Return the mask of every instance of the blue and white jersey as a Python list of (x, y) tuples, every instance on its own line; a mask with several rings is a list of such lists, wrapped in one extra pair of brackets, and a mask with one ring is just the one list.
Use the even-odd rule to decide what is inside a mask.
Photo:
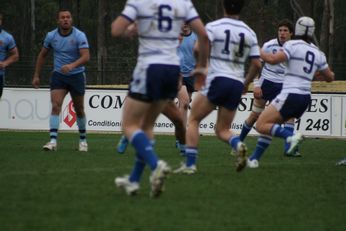
[(287, 57), (287, 68), (286, 68), (283, 86), (282, 92), (301, 94), (311, 94), (311, 83), (314, 77), (315, 72), (327, 69), (328, 65), (326, 59), (325, 54), (317, 47), (313, 44), (309, 44), (302, 40), (292, 40), (284, 43), (284, 51)]
[(181, 60), (180, 70), (183, 77), (190, 77), (192, 71), (195, 67), (196, 63), (194, 55), (194, 46), (197, 40), (197, 37), (195, 33), (191, 32), (188, 36), (183, 36), (183, 38), (182, 43), (178, 46), (179, 51), (179, 55)]
[(138, 25), (139, 47), (138, 63), (149, 64), (160, 64), (181, 65), (177, 53), (177, 48), (179, 44), (178, 37), (184, 22), (189, 22), (199, 17), (198, 14), (190, 0), (149, 0), (128, 0), (122, 14), (122, 16), (132, 22), (137, 21)]
[[(285, 67), (286, 69), (285, 63), (281, 63), (273, 65), (268, 63), (265, 63), (262, 69), (260, 81), (263, 81), (263, 79), (266, 79), (272, 82), (279, 83), (283, 83), (284, 79)], [(276, 38), (264, 43), (264, 44), (262, 48), (264, 52), (269, 53), (275, 54), (276, 53), (283, 50), (283, 47), (279, 42), (277, 38)]]
[[(4, 61), (6, 58), (8, 54), (8, 51), (16, 47), (16, 44), (14, 39), (13, 36), (4, 30), (2, 29), (0, 33), (0, 61)], [(4, 75), (4, 69), (0, 69), (0, 75)]]
[(248, 58), (260, 58), (260, 52), (257, 40), (257, 37), (254, 31), (242, 21), (229, 18), (223, 18), (207, 24), (206, 27), (209, 39), (211, 43), (211, 48), (210, 63), (208, 69), (208, 78), (213, 78), (217, 76), (221, 76), (231, 78), (239, 81), (244, 82), (244, 69), (245, 63)]
[(58, 28), (52, 31), (48, 32), (44, 40), (43, 46), (48, 49), (53, 49), (54, 55), (54, 71), (55, 71), (64, 75), (71, 75), (79, 73), (84, 71), (86, 67), (82, 66), (76, 67), (67, 74), (61, 73), (61, 67), (64, 65), (69, 64), (74, 62), (80, 58), (80, 49), (89, 48), (89, 45), (86, 36), (83, 32), (79, 30), (74, 26), (71, 31), (68, 35), (61, 35)]

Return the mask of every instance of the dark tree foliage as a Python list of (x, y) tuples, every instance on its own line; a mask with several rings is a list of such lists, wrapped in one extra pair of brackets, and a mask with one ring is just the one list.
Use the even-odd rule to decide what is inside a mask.
[[(87, 34), (89, 41), (92, 58), (87, 67), (88, 84), (128, 84), (136, 61), (138, 41), (125, 39), (113, 39), (110, 35), (110, 24), (121, 12), (126, 2), (122, 0), (113, 1), (109, 0), (36, 0), (0, 0), (1, 12), (5, 15), (4, 26), (15, 37), (20, 53), (20, 61), (8, 69), (7, 78), (7, 85), (30, 85), (37, 54), (41, 48), (43, 39), (48, 31), (53, 30), (56, 26), (56, 13), (59, 8), (71, 9), (74, 20), (74, 24)], [(294, 21), (300, 16), (292, 8), (292, 0), (246, 0), (241, 16), (242, 20), (249, 24), (256, 33), (260, 44), (276, 36), (276, 26), (279, 20), (286, 18)], [(336, 73), (336, 79), (346, 79), (346, 68), (341, 64), (345, 62), (346, 49), (344, 38), (346, 34), (346, 1), (335, 0), (335, 24), (333, 40), (332, 66)], [(223, 0), (192, 0), (204, 23), (220, 18), (223, 14), (222, 7)], [(319, 42), (321, 30), (324, 0), (296, 0), (304, 14), (313, 17), (316, 22), (316, 37)], [(50, 72), (52, 68), (52, 56), (47, 61), (42, 74), (43, 83), (48, 84)], [(32, 9), (35, 13), (34, 25), (31, 25)], [(102, 5), (105, 9), (98, 9)], [(104, 28), (99, 28), (102, 24)]]

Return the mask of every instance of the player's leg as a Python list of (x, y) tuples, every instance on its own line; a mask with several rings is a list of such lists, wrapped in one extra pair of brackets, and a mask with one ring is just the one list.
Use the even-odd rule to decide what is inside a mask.
[(252, 110), (249, 116), (245, 121), (243, 124), (241, 132), (239, 136), (241, 141), (244, 141), (248, 134), (251, 130), (258, 118), (260, 114), (264, 109), (265, 108), (266, 100), (262, 99), (254, 99), (254, 102)]
[[(294, 133), (294, 122), (295, 122), (294, 118), (293, 118), (289, 120), (284, 123), (284, 125), (285, 129), (291, 132), (291, 135), (295, 134)], [(288, 150), (290, 145), (289, 143), (285, 141), (284, 146), (284, 155), (290, 157), (301, 157), (301, 155), (298, 150), (298, 149), (293, 153), (291, 155), (287, 154), (287, 150)]]
[(246, 165), (246, 158), (247, 160), (246, 153), (247, 149), (244, 143), (240, 140), (239, 136), (235, 135), (229, 128), (230, 124), (232, 124), (234, 117), (236, 113), (236, 109), (229, 109), (222, 106), (219, 106), (216, 124), (215, 131), (215, 132), (219, 139), (229, 144), (233, 150), (236, 150), (236, 158), (237, 156), (236, 169), (237, 171), (241, 171)]
[(268, 135), (279, 137), (285, 139), (291, 145), (286, 153), (290, 154), (297, 150), (296, 149), (298, 145), (303, 139), (302, 135), (299, 133), (292, 135), (290, 131), (279, 125), (292, 118), (300, 118), (310, 103), (311, 97), (310, 95), (302, 95), (296, 94), (280, 93), (277, 97), (261, 114), (257, 122), (257, 129), (260, 133)]
[(198, 155), (199, 131), (199, 125), (202, 120), (215, 109), (215, 105), (213, 105), (208, 99), (206, 95), (202, 95), (199, 91), (196, 96), (192, 102), (191, 110), (190, 114), (188, 118), (188, 125), (186, 133), (186, 146), (185, 151), (186, 159), (185, 163), (182, 164), (180, 168), (177, 169), (173, 172), (178, 173), (192, 174), (197, 171), (196, 166), (197, 159)]
[(88, 147), (86, 135), (86, 118), (84, 105), (85, 85), (85, 74), (83, 73), (79, 73), (77, 74), (72, 76), (68, 83), (69, 85), (70, 92), (77, 118), (77, 124), (79, 131), (79, 151), (84, 151), (84, 152), (88, 151)]
[(56, 151), (57, 149), (57, 141), (59, 125), (60, 123), (59, 118), (59, 114), (60, 114), (63, 101), (67, 93), (67, 90), (63, 89), (52, 89), (50, 93), (52, 109), (49, 121), (50, 133), (50, 141), (46, 144), (43, 147), (44, 150), (49, 151)]
[(189, 95), (187, 89), (188, 88), (184, 85), (183, 84), (178, 93), (178, 95), (179, 109), (181, 113), (183, 120), (184, 126), (186, 127), (187, 122), (187, 118), (190, 101)]
[(176, 105), (173, 101), (168, 101), (166, 106), (165, 107), (162, 112), (166, 117), (172, 121), (175, 127), (175, 135), (176, 139), (178, 142), (178, 147), (182, 155), (185, 155), (185, 140), (186, 128), (183, 121), (183, 117), (180, 111)]

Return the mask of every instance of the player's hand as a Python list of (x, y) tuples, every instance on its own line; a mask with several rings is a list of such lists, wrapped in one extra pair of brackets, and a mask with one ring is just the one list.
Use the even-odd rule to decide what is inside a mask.
[(131, 24), (126, 28), (124, 35), (126, 37), (130, 37), (128, 38), (133, 39), (138, 36), (137, 22), (136, 24), (136, 22)]
[(196, 91), (202, 90), (201, 89), (205, 84), (206, 79), (207, 75), (207, 69), (205, 68), (195, 68), (191, 73), (191, 74), (194, 78), (194, 87)]
[(262, 91), (260, 87), (254, 87), (253, 90), (253, 94), (255, 99), (261, 99), (263, 95), (262, 96)]
[(5, 69), (6, 67), (5, 63), (1, 61), (0, 62), (0, 69)]
[(38, 89), (40, 86), (40, 78), (38, 76), (34, 76), (32, 82), (32, 86), (36, 89)]
[(63, 65), (61, 68), (62, 73), (66, 74), (70, 72), (73, 68), (74, 67), (70, 64), (66, 64), (68, 65)]

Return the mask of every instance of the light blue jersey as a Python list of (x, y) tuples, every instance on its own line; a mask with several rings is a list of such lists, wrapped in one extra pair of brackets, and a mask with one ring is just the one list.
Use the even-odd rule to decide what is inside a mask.
[(190, 77), (191, 75), (190, 76), (191, 71), (195, 68), (196, 63), (193, 52), (194, 46), (197, 40), (197, 35), (192, 32), (187, 36), (183, 36), (183, 38), (182, 42), (178, 48), (179, 50), (179, 56), (181, 60), (180, 70), (183, 77)]
[[(58, 28), (52, 31), (48, 32), (43, 44), (44, 47), (48, 49), (53, 49), (54, 53), (54, 71), (63, 74), (61, 71), (61, 66), (72, 63), (80, 58), (80, 49), (89, 48), (89, 45), (86, 36), (83, 32), (79, 30), (74, 26), (72, 30), (68, 35), (64, 36), (60, 34)], [(84, 66), (79, 66), (70, 71), (69, 73), (63, 75), (71, 75), (79, 73), (84, 72), (85, 68)]]
[[(6, 58), (9, 50), (10, 50), (16, 47), (16, 44), (14, 39), (13, 36), (4, 30), (2, 29), (0, 33), (0, 61), (4, 61)], [(0, 75), (4, 75), (5, 70), (4, 69), (0, 69)]]

